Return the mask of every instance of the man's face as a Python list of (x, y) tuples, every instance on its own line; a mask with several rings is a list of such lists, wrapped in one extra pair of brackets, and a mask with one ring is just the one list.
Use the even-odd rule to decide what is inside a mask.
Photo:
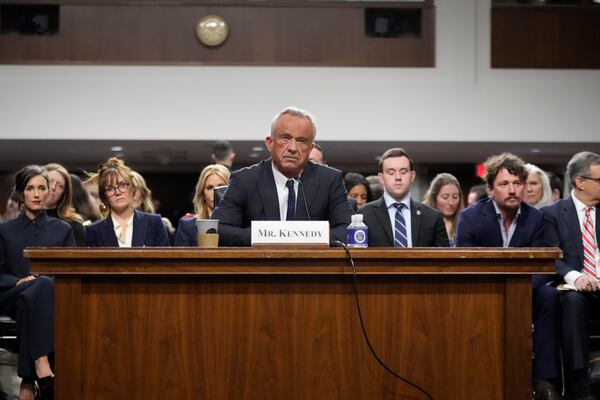
[(279, 119), (277, 127), (273, 136), (268, 136), (265, 140), (268, 151), (271, 153), (273, 162), (277, 170), (290, 179), (298, 176), (308, 161), (310, 152), (314, 146), (313, 142), (315, 137), (314, 127), (307, 118), (286, 114)]
[(503, 210), (517, 210), (523, 198), (523, 194), (525, 187), (524, 183), (521, 178), (516, 175), (510, 173), (507, 169), (502, 168), (495, 178), (492, 186), (489, 191), (491, 197), (493, 197), (498, 207)]
[(591, 166), (589, 173), (586, 177), (577, 177), (576, 179), (577, 187), (581, 190), (584, 197), (584, 203), (590, 206), (600, 203), (600, 164)]
[(385, 191), (393, 198), (398, 201), (402, 199), (409, 192), (411, 184), (414, 182), (416, 175), (415, 171), (410, 169), (410, 162), (408, 158), (404, 156), (399, 157), (391, 157), (384, 160), (382, 166), (383, 171), (378, 173), (379, 182), (384, 186)]

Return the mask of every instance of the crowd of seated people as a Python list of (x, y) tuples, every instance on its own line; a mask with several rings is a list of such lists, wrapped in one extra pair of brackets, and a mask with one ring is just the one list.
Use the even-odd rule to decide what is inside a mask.
[[(326, 165), (323, 147), (316, 145), (316, 125), (313, 115), (303, 110), (289, 106), (271, 120), (271, 131), (264, 140), (271, 157), (252, 166), (235, 170), (232, 165), (235, 154), (228, 143), (219, 141), (211, 164), (202, 169), (197, 181), (192, 203), (194, 211), (180, 219), (175, 236), (170, 221), (155, 213), (151, 192), (143, 177), (118, 158), (110, 158), (83, 181), (59, 164), (26, 167), (15, 175), (15, 184), (0, 231), (0, 313), (15, 316), (20, 340), (19, 374), (23, 379), (21, 390), (23, 399), (33, 398), (38, 390), (49, 399), (53, 372), (48, 356), (53, 350), (51, 334), (47, 333), (44, 342), (29, 330), (34, 326), (42, 332), (52, 332), (53, 321), (51, 280), (31, 275), (21, 253), (25, 246), (147, 247), (197, 246), (196, 220), (212, 218), (219, 221), (220, 246), (246, 246), (250, 244), (250, 224), (252, 220), (329, 220), (332, 240), (345, 241), (345, 230), (353, 213), (361, 213), (368, 228), (368, 241), (370, 247), (522, 247), (555, 246), (565, 251), (565, 258), (557, 262), (557, 275), (538, 277), (532, 281), (532, 320), (536, 327), (533, 342), (536, 358), (533, 369), (536, 399), (558, 399), (562, 384), (560, 377), (559, 347), (565, 356), (566, 385), (573, 400), (595, 399), (587, 370), (589, 308), (598, 305), (594, 292), (600, 289), (597, 278), (599, 266), (597, 205), (600, 200), (600, 155), (587, 152), (575, 154), (567, 167), (567, 178), (574, 189), (563, 200), (561, 179), (511, 154), (501, 154), (488, 158), (483, 185), (473, 186), (466, 197), (458, 179), (450, 173), (440, 173), (433, 178), (422, 202), (412, 197), (411, 188), (416, 180), (415, 162), (406, 150), (399, 148), (386, 149), (373, 169), (378, 173), (368, 178), (355, 172), (344, 174), (333, 166)], [(217, 205), (214, 195), (214, 188), (229, 185), (222, 199)], [(577, 289), (560, 295), (555, 286), (564, 282)]]

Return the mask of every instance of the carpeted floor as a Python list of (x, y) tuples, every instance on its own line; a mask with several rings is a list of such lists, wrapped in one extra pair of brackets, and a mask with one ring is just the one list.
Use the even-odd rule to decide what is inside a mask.
[(17, 376), (17, 354), (9, 352), (0, 348), (0, 400), (17, 400), (19, 391), (20, 380)]

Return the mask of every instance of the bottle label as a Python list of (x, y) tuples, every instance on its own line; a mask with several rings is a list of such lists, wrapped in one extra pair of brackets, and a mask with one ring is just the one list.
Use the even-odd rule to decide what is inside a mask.
[(347, 232), (347, 244), (352, 247), (353, 246), (368, 247), (368, 233), (367, 229), (363, 228), (349, 228)]

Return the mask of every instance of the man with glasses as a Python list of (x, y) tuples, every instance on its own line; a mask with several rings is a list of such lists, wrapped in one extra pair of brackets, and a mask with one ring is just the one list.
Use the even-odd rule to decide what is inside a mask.
[(416, 177), (416, 173), (413, 168), (413, 159), (401, 148), (391, 148), (384, 152), (380, 159), (378, 178), (384, 188), (384, 195), (379, 199), (364, 205), (358, 212), (364, 215), (363, 220), (368, 228), (369, 247), (449, 247), (449, 241), (441, 213), (428, 206), (413, 200), (410, 195), (410, 188)]
[(544, 215), (544, 232), (547, 245), (561, 247), (564, 256), (556, 261), (556, 270), (565, 283), (576, 290), (565, 291), (561, 296), (563, 356), (569, 382), (576, 400), (591, 400), (595, 398), (591, 391), (591, 383), (588, 372), (589, 342), (589, 318), (592, 310), (600, 306), (598, 277), (600, 260), (598, 246), (600, 216), (598, 204), (600, 200), (600, 155), (590, 152), (580, 152), (572, 157), (567, 166), (567, 176), (573, 188), (570, 197), (559, 201), (553, 205), (542, 208)]
[(252, 166), (237, 171), (232, 174), (225, 196), (212, 214), (212, 218), (219, 220), (220, 245), (229, 246), (248, 246), (251, 242), (250, 223), (254, 220), (329, 220), (331, 240), (345, 241), (346, 228), (350, 221), (351, 212), (341, 171), (325, 166), (309, 162), (309, 155), (314, 146), (316, 127), (312, 114), (295, 107), (288, 107), (277, 114), (271, 124), (271, 134), (265, 138), (266, 146), (272, 157)]

